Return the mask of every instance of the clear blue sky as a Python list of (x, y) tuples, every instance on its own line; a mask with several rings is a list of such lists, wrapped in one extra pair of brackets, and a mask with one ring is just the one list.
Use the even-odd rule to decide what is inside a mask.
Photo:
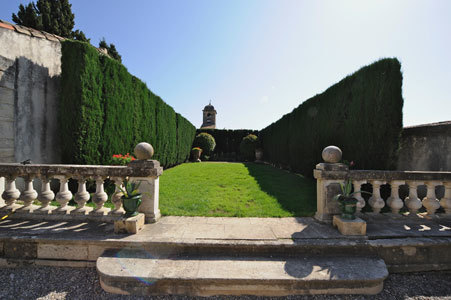
[[(169, 0), (151, 1), (71, 0), (77, 28), (83, 30), (96, 46), (102, 37), (115, 44), (129, 72), (145, 81), (149, 88), (198, 127), (202, 124), (202, 110), (211, 98), (217, 112), (217, 128), (242, 128), (261, 129), (275, 121), (307, 99), (319, 93), (361, 67), (383, 57), (396, 57), (401, 61), (403, 74), (404, 126), (451, 120), (451, 0), (360, 1), (240, 0), (203, 0), (195, 1)], [(12, 12), (17, 12), (19, 3), (25, 4), (30, 1), (9, 0), (1, 2), (0, 19), (10, 21)]]

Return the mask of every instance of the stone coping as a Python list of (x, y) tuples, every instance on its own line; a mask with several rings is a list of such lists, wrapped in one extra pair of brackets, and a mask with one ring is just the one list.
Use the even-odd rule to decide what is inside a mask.
[(65, 40), (66, 39), (57, 35), (48, 33), (43, 31), (39, 31), (32, 28), (10, 23), (6, 21), (0, 19), (0, 28), (2, 28), (16, 31), (18, 33), (30, 36), (49, 40), (50, 41), (57, 42)]
[(375, 170), (360, 170), (338, 171), (328, 171), (316, 169), (314, 172), (314, 177), (316, 178), (336, 180), (342, 179), (363, 180), (371, 180), (390, 181), (394, 180), (411, 181), (437, 181), (441, 182), (446, 181), (451, 181), (451, 172), (437, 172), (415, 171), (397, 171)]
[(157, 177), (161, 175), (163, 170), (158, 161), (154, 160), (137, 160), (130, 163), (126, 166), (85, 165), (34, 164), (6, 163), (0, 163), (0, 176), (11, 177), (23, 177), (27, 176), (38, 177), (45, 177), (49, 178), (57, 176), (64, 176), (74, 178), (81, 177), (85, 178), (90, 177)]

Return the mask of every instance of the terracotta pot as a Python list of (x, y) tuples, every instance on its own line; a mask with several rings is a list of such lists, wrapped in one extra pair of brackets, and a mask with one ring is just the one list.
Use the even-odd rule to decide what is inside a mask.
[(199, 162), (201, 161), (200, 158), (202, 151), (200, 150), (194, 149), (196, 150), (191, 150), (191, 152), (192, 158), (194, 162)]

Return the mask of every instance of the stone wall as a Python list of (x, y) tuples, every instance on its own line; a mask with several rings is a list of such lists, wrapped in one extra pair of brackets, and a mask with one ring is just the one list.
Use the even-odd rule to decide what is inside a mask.
[(398, 170), (438, 171), (451, 171), (451, 121), (447, 121), (404, 128), (401, 140), (401, 147), (398, 162)]
[(19, 32), (20, 27), (9, 25), (0, 26), (0, 162), (19, 162), (30, 158), (33, 163), (60, 163), (60, 157), (57, 126), (57, 109), (59, 89), (59, 79), (61, 72), (61, 46), (59, 40), (54, 37), (50, 40), (42, 32), (28, 31)]

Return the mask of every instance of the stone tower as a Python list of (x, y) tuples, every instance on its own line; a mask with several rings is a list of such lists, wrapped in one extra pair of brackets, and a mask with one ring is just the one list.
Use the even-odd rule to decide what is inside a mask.
[(211, 100), (210, 103), (206, 106), (204, 107), (203, 112), (203, 123), (201, 127), (201, 129), (216, 129), (216, 115), (217, 113), (213, 106), (211, 104)]

